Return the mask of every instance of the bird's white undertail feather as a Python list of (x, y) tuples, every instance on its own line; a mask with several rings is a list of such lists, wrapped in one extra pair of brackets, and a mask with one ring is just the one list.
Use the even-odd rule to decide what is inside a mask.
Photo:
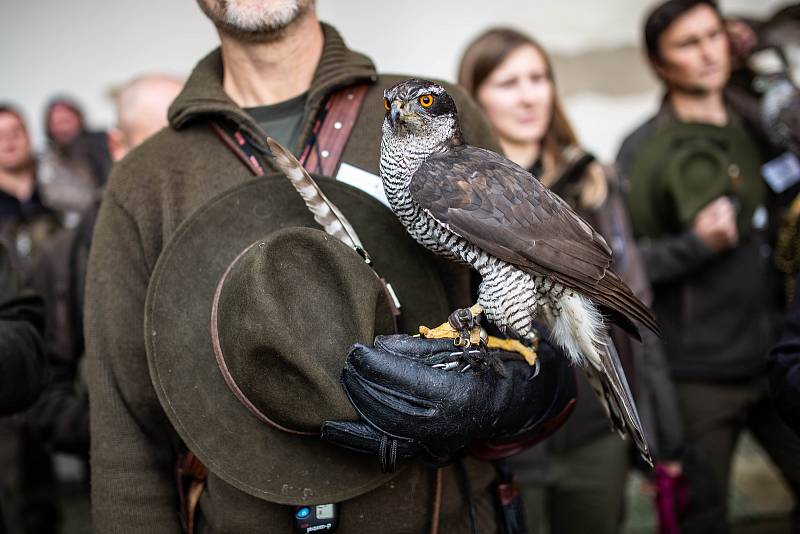
[(635, 404), (615, 348), (608, 334), (601, 315), (593, 304), (583, 297), (576, 295), (566, 295), (560, 299), (561, 310), (552, 325), (552, 334), (555, 341), (563, 347), (570, 358), (584, 369), (590, 384), (604, 407), (612, 428), (622, 437), (630, 436), (638, 448), (643, 458), (652, 465), (652, 460)]
[(602, 316), (593, 304), (583, 296), (574, 293), (566, 294), (559, 299), (560, 312), (552, 318), (552, 335), (557, 344), (561, 346), (572, 361), (577, 365), (584, 367), (588, 364), (598, 368), (601, 364), (598, 354), (598, 349), (603, 343), (605, 328)]
[(349, 222), (334, 204), (330, 202), (313, 179), (291, 152), (273, 139), (268, 138), (267, 143), (274, 157), (274, 163), (279, 170), (284, 173), (298, 192), (313, 215), (316, 222), (322, 226), (328, 234), (332, 235), (349, 246), (363, 250), (363, 246)]

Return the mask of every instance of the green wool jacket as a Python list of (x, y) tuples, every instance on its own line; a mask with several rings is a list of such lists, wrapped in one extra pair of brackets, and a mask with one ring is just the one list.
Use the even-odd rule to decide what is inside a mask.
[[(92, 490), (94, 528), (99, 533), (180, 533), (174, 469), (179, 439), (160, 406), (149, 376), (143, 334), (143, 315), (149, 278), (161, 252), (183, 220), (210, 199), (255, 177), (208, 127), (208, 119), (229, 119), (255, 138), (264, 141), (266, 135), (223, 91), (221, 54), (218, 49), (199, 62), (169, 113), (169, 127), (152, 137), (115, 166), (104, 197), (95, 232), (88, 271), (85, 320), (90, 397)], [(379, 148), (383, 116), (382, 91), (404, 77), (379, 75), (368, 57), (349, 50), (334, 29), (323, 24), (325, 47), (309, 90), (298, 149), (310, 133), (314, 118), (328, 93), (358, 81), (371, 84), (342, 161), (378, 175)], [(386, 485), (341, 505), (340, 533), (369, 532), (399, 533), (422, 532), (428, 528), (433, 502), (433, 470), (414, 464)], [(234, 489), (211, 473), (200, 501), (201, 522), (199, 532), (291, 532), (292, 509), (262, 501)], [(444, 470), (441, 532), (468, 532), (464, 494), (452, 467)], [(486, 121), (462, 90), (445, 84), (459, 106), (465, 138), (473, 144), (499, 150)], [(471, 480), (481, 532), (494, 532), (493, 510), (487, 489), (494, 476), (490, 464), (469, 460), (465, 464)], [(452, 286), (451, 301), (463, 304), (468, 299), (467, 284), (461, 284), (459, 295)]]

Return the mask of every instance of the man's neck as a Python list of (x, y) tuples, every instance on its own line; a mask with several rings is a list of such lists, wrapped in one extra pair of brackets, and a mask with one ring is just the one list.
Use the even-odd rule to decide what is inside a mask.
[(22, 202), (30, 199), (33, 194), (35, 182), (33, 167), (31, 166), (23, 169), (11, 171), (0, 169), (0, 190)]
[(287, 30), (279, 40), (261, 43), (244, 43), (224, 34), (220, 34), (223, 63), (223, 88), (232, 100), (241, 107), (253, 107), (273, 104), (285, 101), (307, 91), (310, 87), (313, 76), (322, 53), (324, 41), (321, 25), (312, 9)]
[(669, 102), (678, 119), (683, 122), (709, 124), (717, 126), (722, 126), (726, 125), (728, 121), (728, 117), (722, 92), (713, 92), (701, 94), (696, 94), (674, 90), (669, 93)]

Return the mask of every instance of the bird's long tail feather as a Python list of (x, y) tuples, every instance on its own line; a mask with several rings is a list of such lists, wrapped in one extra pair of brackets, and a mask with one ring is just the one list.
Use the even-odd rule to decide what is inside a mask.
[(285, 174), (294, 187), (298, 192), (313, 215), (316, 222), (322, 226), (328, 234), (332, 235), (361, 253), (365, 254), (364, 248), (352, 226), (346, 218), (334, 204), (329, 200), (306, 170), (290, 151), (273, 139), (268, 138), (267, 143), (273, 155), (276, 167)]
[(649, 465), (653, 467), (653, 462), (640, 419), (628, 384), (623, 371), (614, 345), (609, 337), (598, 352), (602, 363), (602, 370), (586, 367), (587, 378), (603, 404), (613, 428), (622, 436), (630, 436), (636, 445), (642, 457)]

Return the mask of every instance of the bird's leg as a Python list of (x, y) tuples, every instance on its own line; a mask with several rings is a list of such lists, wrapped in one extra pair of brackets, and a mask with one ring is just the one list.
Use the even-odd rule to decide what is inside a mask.
[[(471, 354), (476, 353), (486, 356), (486, 348), (520, 353), (530, 366), (535, 365), (536, 360), (535, 343), (532, 343), (533, 347), (514, 339), (505, 339), (487, 335), (480, 325), (480, 315), (484, 311), (480, 305), (476, 304), (469, 308), (457, 310), (451, 314), (446, 322), (433, 329), (423, 326), (419, 326), (420, 336), (431, 339), (453, 339), (456, 346), (463, 349), (465, 358), (468, 362), (475, 359)], [(492, 367), (497, 368), (503, 365), (499, 362), (492, 362)], [(484, 357), (484, 361), (489, 358)]]
[[(448, 321), (432, 329), (421, 325), (419, 329), (421, 336), (430, 339), (451, 339), (455, 340), (457, 346), (463, 346), (467, 341), (472, 345), (477, 346), (480, 341), (480, 326), (478, 316), (484, 311), (480, 305), (476, 304), (469, 308), (457, 310), (451, 315)], [(465, 337), (460, 321), (451, 321), (458, 313), (466, 317), (468, 313), (472, 318), (473, 325)]]
[[(480, 305), (476, 304), (469, 308), (458, 309), (449, 316), (448, 321), (432, 329), (420, 325), (419, 331), (422, 337), (433, 339), (452, 339), (455, 347), (460, 348), (462, 353), (460, 359), (467, 364), (460, 369), (464, 371), (471, 367), (482, 367), (485, 362), (485, 350), (483, 341), (486, 337), (486, 332), (480, 327), (480, 314), (484, 312)], [(447, 366), (448, 370), (455, 367)], [(457, 355), (454, 351), (453, 356)]]
[(486, 347), (511, 352), (516, 352), (520, 354), (530, 366), (535, 366), (537, 355), (535, 348), (525, 344), (518, 340), (507, 338), (500, 338), (493, 336), (488, 336), (486, 340)]
[(486, 332), (480, 325), (480, 315), (483, 310), (477, 303), (473, 308), (458, 309), (449, 316), (448, 322), (453, 329), (459, 332), (459, 337), (454, 340), (455, 345), (462, 348), (461, 358), (467, 365), (461, 369), (462, 373), (469, 368), (480, 369), (491, 367), (499, 376), (506, 376), (505, 369), (500, 359), (488, 351), (485, 341), (487, 337)]
[[(504, 366), (499, 358), (487, 350), (487, 341), (488, 337), (485, 330), (480, 325), (480, 316), (483, 312), (482, 307), (476, 304), (470, 308), (458, 309), (450, 315), (447, 322), (433, 330), (426, 329), (421, 326), (420, 333), (426, 337), (439, 336), (453, 339), (454, 345), (461, 348), (460, 360), (466, 364), (459, 368), (462, 372), (472, 368), (477, 370), (491, 367), (500, 376), (506, 375)], [(453, 357), (458, 353), (454, 352)], [(447, 369), (455, 368), (451, 366)]]
[(474, 310), (469, 308), (457, 309), (448, 317), (448, 323), (454, 330), (458, 332), (459, 336), (455, 341), (456, 345), (468, 349), (473, 346), (479, 346), (481, 338), (480, 315), (483, 311), (481, 307), (477, 304), (473, 306)]

